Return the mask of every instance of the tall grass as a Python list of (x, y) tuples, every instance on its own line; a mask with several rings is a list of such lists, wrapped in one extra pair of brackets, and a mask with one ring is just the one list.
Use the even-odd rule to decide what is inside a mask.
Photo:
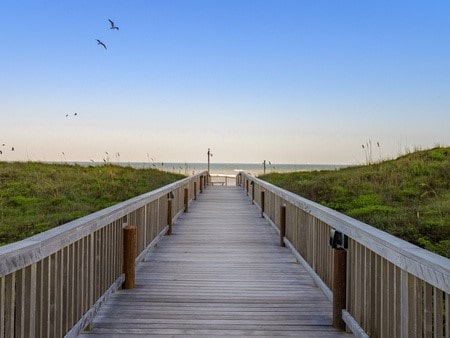
[(414, 152), (393, 160), (333, 171), (301, 172), (283, 174), (275, 173), (261, 176), (261, 178), (269, 182), (367, 223), (424, 248), (450, 258), (450, 147), (440, 147), (432, 149)]
[(48, 164), (32, 162), (20, 163), (10, 163), (0, 162), (0, 244), (5, 244), (17, 241), (109, 206), (181, 179), (185, 176), (152, 169), (139, 169), (110, 165), (85, 167), (76, 165)]

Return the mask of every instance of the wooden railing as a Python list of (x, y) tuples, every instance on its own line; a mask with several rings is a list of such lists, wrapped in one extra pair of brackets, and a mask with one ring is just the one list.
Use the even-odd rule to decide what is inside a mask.
[[(342, 308), (336, 314), (358, 337), (450, 337), (450, 260), (420, 248), (368, 225), (244, 173), (237, 175), (237, 184), (243, 187), (254, 203), (260, 207), (264, 217), (268, 218), (276, 228), (280, 229), (280, 221), (285, 217), (285, 236), (282, 241), (295, 252), (298, 260), (310, 270), (318, 284), (331, 301), (333, 298), (333, 289), (338, 289), (337, 293), (343, 294), (344, 299)], [(332, 230), (338, 231), (348, 239), (347, 249), (340, 248), (332, 249), (330, 245), (330, 234)], [(344, 268), (343, 283), (343, 290), (332, 280)], [(342, 259), (338, 257), (344, 257), (343, 266), (333, 265)], [(339, 300), (335, 294), (333, 304)]]
[[(124, 280), (123, 269), (123, 228), (127, 225), (137, 226), (137, 261), (141, 260), (147, 251), (168, 229), (168, 215), (171, 211), (175, 219), (195, 196), (202, 191), (207, 181), (205, 172), (158, 189), (21, 241), (0, 248), (0, 338), (9, 337), (75, 337), (91, 320), (101, 304), (112, 292), (121, 287)], [(168, 210), (168, 205), (172, 205), (172, 210)]]

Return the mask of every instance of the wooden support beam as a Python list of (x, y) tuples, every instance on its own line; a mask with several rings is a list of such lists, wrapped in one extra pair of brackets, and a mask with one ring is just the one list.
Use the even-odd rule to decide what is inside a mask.
[(265, 207), (265, 191), (261, 191), (261, 217), (265, 218), (264, 217)]
[(251, 182), (252, 190), (252, 204), (254, 204), (255, 196), (255, 185), (254, 181)]
[(167, 220), (168, 228), (167, 235), (172, 235), (172, 206), (173, 202), (170, 198), (168, 201), (167, 208)]
[(184, 212), (186, 213), (188, 212), (189, 200), (189, 192), (188, 188), (184, 188)]
[(122, 286), (123, 289), (129, 289), (134, 288), (135, 284), (135, 261), (137, 254), (137, 227), (133, 225), (128, 225), (123, 228), (123, 271), (125, 275), (125, 280)]
[(342, 318), (342, 310), (346, 308), (346, 263), (347, 259), (346, 250), (342, 249), (333, 249), (333, 279), (332, 283), (333, 303), (333, 327), (343, 330), (345, 330), (346, 326)]
[(283, 205), (281, 206), (280, 207), (280, 245), (281, 247), (285, 247), (284, 239), (286, 231), (286, 207), (287, 206)]

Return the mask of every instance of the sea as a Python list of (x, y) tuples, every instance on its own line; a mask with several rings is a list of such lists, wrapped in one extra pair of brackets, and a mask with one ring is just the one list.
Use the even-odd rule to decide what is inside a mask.
[[(243, 171), (251, 174), (257, 176), (267, 173), (279, 172), (280, 173), (304, 171), (336, 170), (347, 167), (350, 165), (323, 164), (288, 164), (266, 163), (265, 169), (263, 163), (210, 163), (209, 171), (211, 175), (221, 175), (234, 176)], [(185, 163), (177, 162), (171, 163), (157, 162), (110, 162), (110, 164), (128, 166), (135, 168), (152, 168), (182, 174), (189, 176), (208, 170), (208, 163)], [(73, 164), (86, 165), (103, 165), (105, 162), (78, 162)]]

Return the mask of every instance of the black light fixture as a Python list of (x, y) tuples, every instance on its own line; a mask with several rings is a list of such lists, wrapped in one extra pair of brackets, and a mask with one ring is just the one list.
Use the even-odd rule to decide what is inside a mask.
[(332, 228), (330, 231), (330, 246), (334, 249), (347, 249), (348, 247), (348, 237), (344, 234), (343, 233)]

